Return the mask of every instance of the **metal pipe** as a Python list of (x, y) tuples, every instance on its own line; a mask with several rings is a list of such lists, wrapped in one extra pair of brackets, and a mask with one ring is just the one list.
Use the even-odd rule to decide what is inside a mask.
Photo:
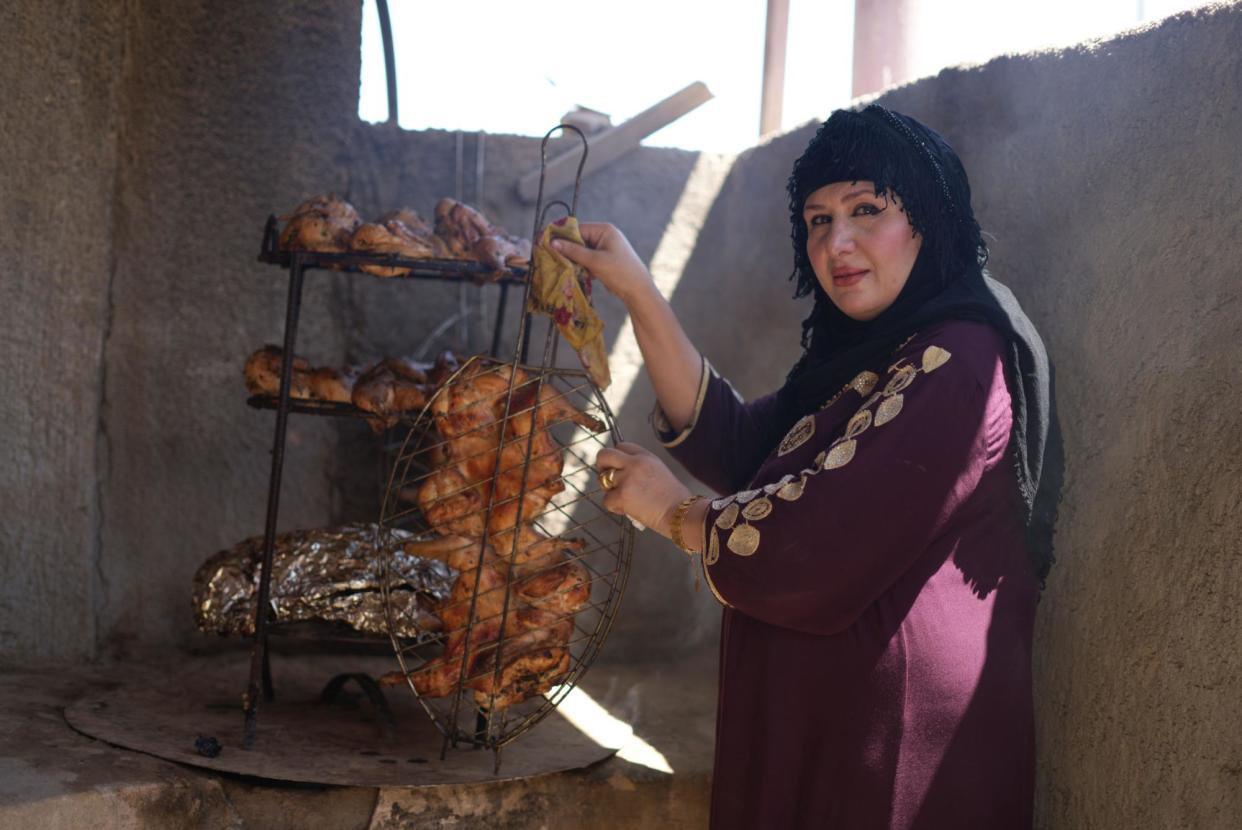
[(294, 251), (291, 255), (289, 290), (288, 294), (281, 369), (281, 381), (278, 400), (265, 525), (262, 565), (255, 615), (255, 635), (252, 650), (249, 681), (245, 698), (245, 724), (243, 745), (246, 750), (252, 748), (257, 730), (257, 716), (260, 693), (267, 702), (273, 699), (267, 648), (267, 632), (271, 576), (290, 401), (293, 361), (303, 284), (303, 254)]
[(399, 124), (394, 42), (387, 0), (377, 0), (377, 6), (384, 52), (388, 103), (388, 123), (395, 126)]

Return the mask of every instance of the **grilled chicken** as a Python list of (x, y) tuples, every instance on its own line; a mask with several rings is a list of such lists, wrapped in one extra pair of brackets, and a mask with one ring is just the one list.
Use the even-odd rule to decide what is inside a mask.
[(357, 372), (351, 367), (340, 369), (328, 367), (322, 367), (311, 370), (309, 377), (311, 398), (318, 400), (342, 403), (350, 403), (352, 399), (353, 389), (357, 379)]
[[(279, 394), (283, 356), (283, 352), (280, 346), (269, 344), (257, 350), (248, 357), (244, 366), (244, 376), (247, 389), (252, 395), (265, 395), (274, 396)], [(310, 365), (307, 361), (294, 355), (290, 391), (291, 398), (304, 399), (312, 397)]]
[[(382, 223), (370, 223), (359, 226), (353, 235), (350, 246), (354, 252), (369, 254), (388, 254), (410, 259), (433, 258), (443, 255), (443, 244), (429, 233), (415, 229), (399, 218), (392, 218)], [(381, 277), (402, 276), (409, 273), (409, 268), (364, 264), (359, 266), (362, 271)], [(415, 216), (411, 216), (422, 229), (427, 227)]]
[[(577, 409), (548, 383), (538, 387), (525, 371), (506, 365), (492, 366), (479, 362), (466, 370), (432, 402), (432, 409), (448, 461), (425, 479), (416, 496), (426, 518), (438, 531), (484, 537), (484, 512), (490, 496), (492, 503), (486, 535), (491, 536), (513, 529), (519, 522), (529, 523), (544, 510), (551, 498), (562, 491), (563, 454), (548, 428), (567, 419), (597, 432), (603, 429), (601, 422)], [(511, 374), (514, 386), (512, 400), (508, 398)]]
[(359, 215), (352, 205), (332, 194), (312, 197), (296, 207), (291, 213), (280, 218), (287, 223), (280, 236), (279, 245), (282, 250), (300, 250), (342, 253), (348, 251), (352, 235), (361, 222)]
[[(570, 664), (568, 645), (574, 624), (563, 608), (536, 607), (525, 603), (520, 587), (513, 593), (505, 564), (488, 545), (480, 551), (480, 543), (455, 535), (436, 540), (407, 544), (406, 551), (443, 560), (460, 573), (446, 602), (437, 609), (446, 636), (444, 654), (409, 674), (409, 680), (421, 696), (442, 697), (453, 693), (465, 680), (465, 687), (473, 690), (475, 703), (499, 710), (546, 691), (566, 675)], [(379, 679), (384, 686), (402, 682), (404, 675), (396, 671)], [(502, 642), (501, 619), (505, 622)]]
[(450, 199), (442, 199), (435, 207), (435, 234), (443, 240), (452, 257), (475, 260), (488, 266), (496, 273), (503, 271), (506, 265), (525, 265), (529, 263), (531, 248), (529, 241), (517, 238), (492, 225), (481, 212), (463, 203)]

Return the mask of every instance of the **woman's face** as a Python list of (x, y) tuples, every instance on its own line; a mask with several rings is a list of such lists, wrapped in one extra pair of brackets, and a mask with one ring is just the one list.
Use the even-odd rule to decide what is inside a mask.
[(872, 181), (830, 183), (811, 193), (805, 201), (803, 217), (807, 227), (807, 255), (820, 284), (836, 306), (850, 318), (861, 321), (873, 320), (895, 301), (907, 281), (923, 241), (915, 234), (896, 196), (890, 193), (876, 195)]

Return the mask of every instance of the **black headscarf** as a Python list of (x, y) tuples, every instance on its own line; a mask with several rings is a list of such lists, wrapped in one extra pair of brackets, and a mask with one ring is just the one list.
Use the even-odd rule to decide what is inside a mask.
[[(972, 210), (968, 177), (956, 153), (941, 136), (912, 118), (873, 104), (859, 112), (838, 110), (821, 127), (795, 165), (788, 183), (794, 252), (795, 297), (814, 295), (813, 311), (803, 324), (803, 355), (792, 368), (778, 396), (782, 413), (790, 422), (818, 408), (863, 369), (877, 361), (921, 328), (946, 319), (973, 320), (991, 325), (1007, 339), (1006, 369), (1014, 416), (1011, 446), (1033, 565), (1041, 582), (1053, 563), (1052, 534), (1062, 478), (1062, 453), (1053, 397), (1052, 369), (1040, 336), (1010, 291), (983, 272), (988, 252)], [(923, 237), (920, 250), (907, 282), (892, 305), (871, 321), (856, 321), (839, 310), (820, 286), (806, 254), (807, 229), (802, 213), (807, 196), (829, 183), (874, 181), (876, 194), (895, 194), (915, 233)]]

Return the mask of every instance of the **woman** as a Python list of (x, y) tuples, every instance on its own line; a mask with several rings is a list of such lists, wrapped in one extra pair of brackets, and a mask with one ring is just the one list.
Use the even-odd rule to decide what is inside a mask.
[(561, 247), (626, 303), (657, 395), (656, 429), (674, 457), (723, 497), (710, 500), (690, 492), (655, 456), (632, 443), (601, 451), (597, 461), (608, 509), (629, 515), (700, 557), (707, 582), (724, 607), (712, 817), (713, 828), (842, 828), (1030, 827), (1034, 763), (1030, 658), (1033, 616), (1041, 582), (1049, 567), (1054, 476), (1041, 476), (1051, 417), (1049, 366), (1039, 337), (1009, 291), (983, 274), (986, 255), (962, 163), (940, 136), (912, 119), (874, 105), (859, 112), (837, 111), (819, 130), (789, 177), (796, 296), (815, 296), (801, 336), (804, 352), (777, 393), (744, 404), (696, 351), (623, 236), (608, 225), (584, 225), (586, 245)]

